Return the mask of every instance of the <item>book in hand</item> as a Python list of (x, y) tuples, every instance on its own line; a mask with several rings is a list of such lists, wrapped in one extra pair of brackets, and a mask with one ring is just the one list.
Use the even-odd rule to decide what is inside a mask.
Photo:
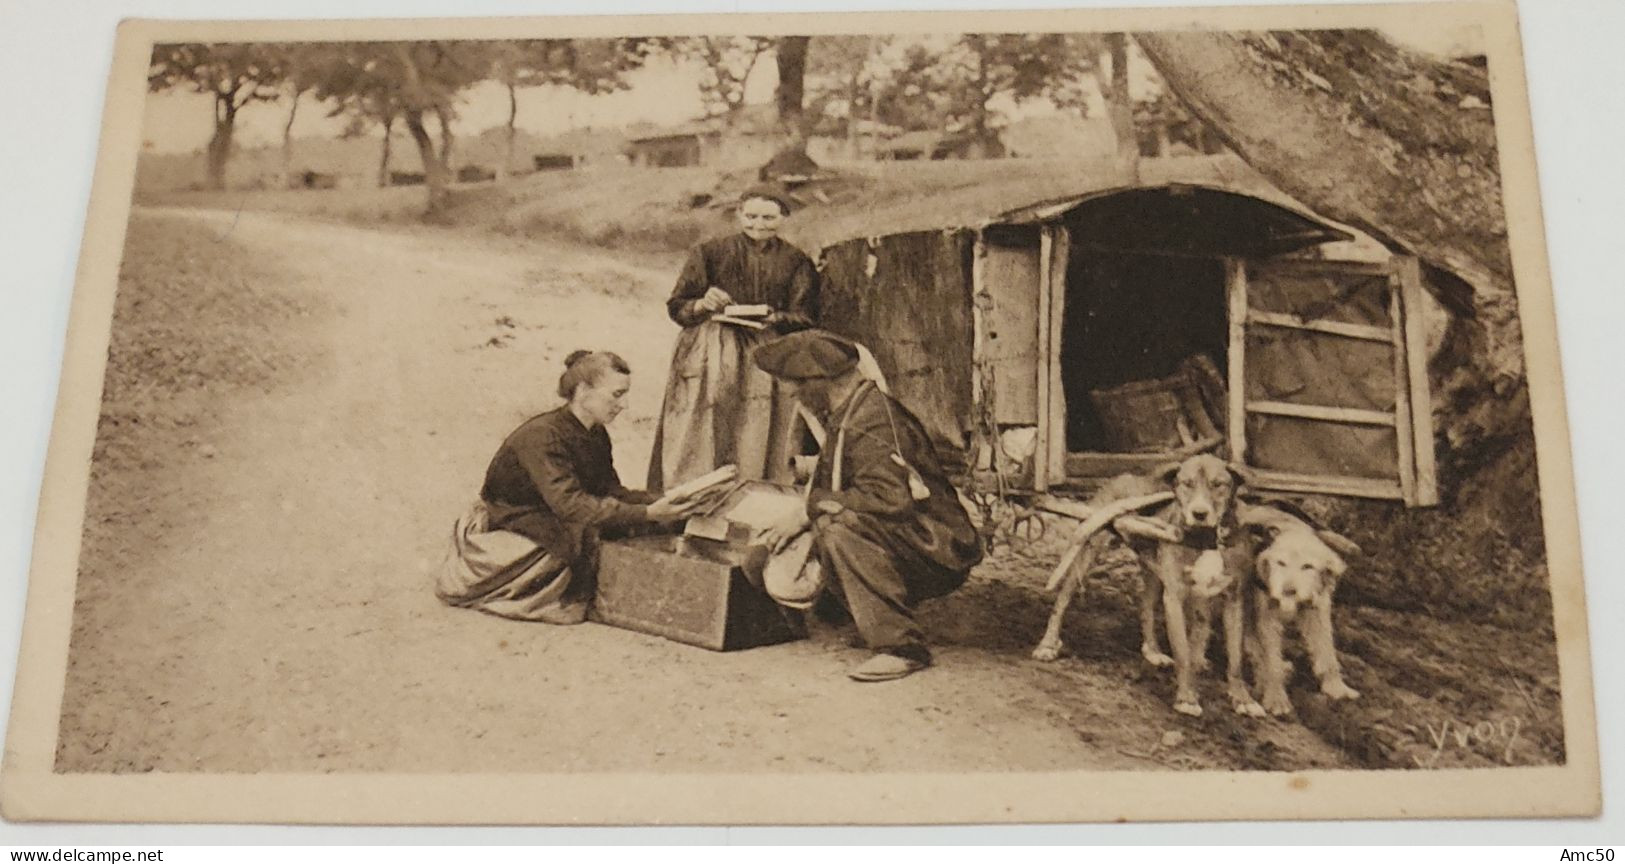
[(723, 308), (721, 314), (728, 317), (741, 318), (762, 318), (767, 316), (773, 311), (771, 306), (767, 304), (729, 304)]
[(763, 321), (747, 318), (743, 318), (726, 315), (716, 315), (711, 320), (731, 325), (744, 327), (756, 330), (765, 329), (766, 325)]
[(663, 498), (673, 503), (683, 503), (703, 497), (722, 487), (732, 485), (738, 476), (738, 466), (729, 464), (718, 468), (706, 474), (687, 481), (666, 491)]

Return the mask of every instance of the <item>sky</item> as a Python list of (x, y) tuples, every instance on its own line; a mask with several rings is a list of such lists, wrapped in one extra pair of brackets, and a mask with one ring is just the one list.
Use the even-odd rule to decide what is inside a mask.
[[(541, 137), (581, 127), (617, 127), (637, 123), (676, 124), (701, 116), (704, 111), (698, 88), (699, 69), (695, 67), (658, 59), (628, 75), (628, 90), (593, 97), (568, 88), (546, 87), (519, 90), (517, 126)], [(183, 153), (202, 149), (212, 135), (212, 96), (174, 91), (148, 95), (144, 119), (144, 143), (150, 152)], [(496, 83), (487, 82), (465, 91), (453, 129), (461, 137), (506, 124), (508, 106), (506, 90)], [(289, 104), (283, 102), (250, 104), (237, 117), (236, 143), (246, 149), (280, 143)], [(1471, 52), (1480, 41), (1475, 29), (1387, 34), (1410, 47), (1445, 56)], [(326, 117), (326, 110), (306, 97), (299, 108), (292, 132), (295, 137), (336, 137), (345, 125), (344, 120)], [(747, 82), (746, 102), (756, 104), (771, 102), (778, 75), (771, 55), (764, 55)], [(1131, 60), (1131, 90), (1140, 91), (1157, 86), (1147, 63), (1139, 56)], [(1053, 108), (1042, 101), (1021, 106), (995, 104), (1013, 119), (1052, 112)]]

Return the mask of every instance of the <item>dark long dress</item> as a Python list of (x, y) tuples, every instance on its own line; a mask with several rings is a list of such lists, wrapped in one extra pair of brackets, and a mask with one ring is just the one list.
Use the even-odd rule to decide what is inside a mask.
[[(737, 464), (743, 479), (784, 479), (788, 477), (794, 403), (770, 376), (756, 368), (748, 357), (751, 347), (777, 333), (812, 326), (816, 314), (818, 275), (809, 256), (778, 237), (758, 243), (740, 233), (700, 244), (691, 252), (667, 304), (669, 317), (684, 328), (676, 344), (650, 462), (648, 489), (666, 489), (725, 464)], [(739, 304), (765, 304), (775, 311), (771, 326), (761, 331), (711, 320), (711, 314), (696, 310), (696, 302), (713, 286), (723, 289)]]
[(596, 550), (599, 530), (645, 523), (648, 504), (658, 496), (624, 487), (614, 468), (609, 433), (602, 426), (588, 428), (565, 406), (530, 419), (511, 433), (496, 452), (488, 468), (478, 505), (456, 525), (453, 550), (436, 591), (444, 602), (515, 618), (565, 623), (582, 620), (595, 585)]

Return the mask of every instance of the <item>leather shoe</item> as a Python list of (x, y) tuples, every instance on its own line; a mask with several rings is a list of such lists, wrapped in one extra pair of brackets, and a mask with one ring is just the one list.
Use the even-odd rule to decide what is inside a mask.
[(900, 679), (925, 668), (928, 664), (919, 660), (886, 653), (876, 653), (863, 663), (848, 672), (848, 676), (855, 681), (866, 682), (876, 682)]

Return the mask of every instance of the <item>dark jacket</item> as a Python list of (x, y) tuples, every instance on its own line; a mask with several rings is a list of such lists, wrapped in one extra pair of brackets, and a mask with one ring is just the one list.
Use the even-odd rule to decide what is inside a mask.
[(489, 510), (489, 527), (523, 533), (553, 553), (573, 562), (582, 550), (584, 534), (589, 529), (637, 524), (646, 521), (646, 508), (657, 496), (624, 488), (614, 468), (609, 435), (603, 427), (586, 428), (565, 405), (528, 420), (509, 435), (497, 451), (488, 468), (481, 494)]
[[(904, 565), (926, 565), (957, 574), (967, 573), (982, 557), (980, 539), (946, 474), (919, 420), (900, 403), (865, 381), (846, 403), (831, 412), (828, 437), (816, 466), (807, 514), (815, 520), (825, 515), (826, 502), (837, 502), (842, 513), (836, 517), (886, 546)], [(842, 458), (842, 491), (831, 491), (838, 430), (846, 430)], [(926, 496), (916, 500), (908, 469), (912, 467)]]
[(774, 323), (779, 330), (790, 330), (811, 326), (817, 312), (818, 275), (811, 259), (795, 246), (777, 237), (759, 245), (741, 233), (700, 243), (690, 253), (667, 304), (669, 317), (684, 328), (702, 323), (710, 314), (696, 312), (693, 305), (712, 285), (727, 291), (737, 304), (769, 304), (776, 312)]

